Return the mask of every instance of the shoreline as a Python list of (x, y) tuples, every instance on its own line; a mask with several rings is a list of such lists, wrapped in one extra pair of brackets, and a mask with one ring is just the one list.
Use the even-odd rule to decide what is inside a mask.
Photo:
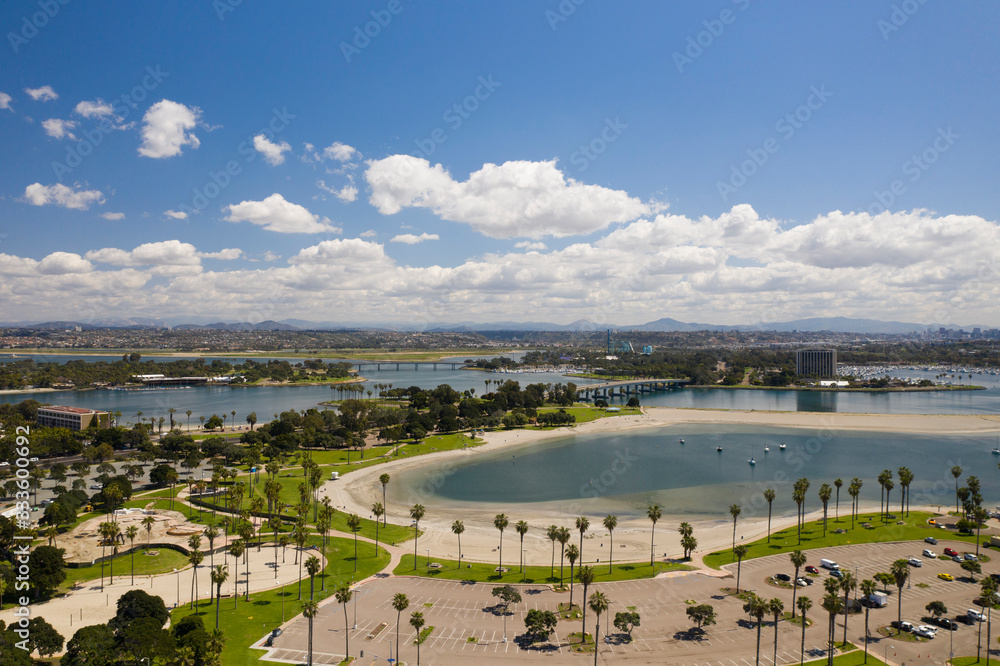
[[(330, 497), (336, 509), (371, 518), (371, 505), (383, 501), (379, 475), (389, 473), (392, 478), (402, 472), (422, 467), (446, 474), (455, 461), (470, 456), (505, 450), (581, 434), (647, 429), (682, 424), (752, 425), (802, 429), (957, 434), (1000, 433), (1000, 415), (918, 415), (728, 410), (655, 407), (644, 409), (644, 414), (603, 418), (577, 425), (570, 429), (501, 431), (484, 433), (486, 443), (469, 450), (457, 450), (393, 461), (350, 473), (338, 480), (325, 482), (320, 495)], [(452, 520), (463, 519), (462, 553), (471, 560), (490, 561), (497, 549), (497, 531), (492, 522), (495, 512), (512, 510), (499, 504), (437, 502), (429, 497), (426, 501), (427, 514), (421, 523), (420, 549), (442, 558), (458, 559), (457, 540), (451, 530)], [(547, 564), (551, 545), (544, 533), (544, 525), (559, 523), (571, 527), (576, 515), (587, 515), (592, 525), (586, 539), (599, 542), (588, 546), (588, 554), (605, 547), (607, 534), (600, 521), (616, 498), (598, 498), (536, 504), (518, 504), (510, 522), (524, 519), (532, 526), (524, 541), (529, 564)], [(667, 506), (657, 528), (657, 554), (679, 555), (680, 549), (676, 523), (685, 520), (692, 524), (699, 542), (698, 552), (715, 550), (731, 542), (732, 522), (723, 516), (671, 514)], [(639, 560), (650, 556), (650, 522), (644, 518), (620, 519), (614, 534), (615, 560)], [(740, 518), (740, 531), (746, 539), (756, 538), (766, 530), (767, 515)], [(409, 508), (387, 496), (386, 509), (389, 521), (410, 525)], [(775, 514), (771, 523), (774, 530), (794, 523), (795, 518)], [(814, 518), (822, 515), (821, 509), (808, 514)]]

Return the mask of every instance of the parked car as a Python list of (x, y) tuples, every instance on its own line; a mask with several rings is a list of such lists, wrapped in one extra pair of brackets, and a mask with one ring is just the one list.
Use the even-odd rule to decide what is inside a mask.
[(890, 623), (890, 627), (900, 629), (901, 631), (912, 632), (914, 625), (908, 621), (904, 621), (898, 622), (894, 620)]
[(774, 575), (775, 580), (786, 581), (790, 581), (791, 577), (787, 574), (783, 573), (779, 573)]
[(10, 463), (7, 461), (0, 461), (0, 466), (9, 466)]
[(958, 625), (955, 621), (948, 618), (941, 617), (937, 618), (933, 618), (931, 621), (933, 624), (951, 631), (954, 631), (958, 629)]
[(799, 581), (804, 581), (806, 585), (810, 585), (810, 587), (813, 583), (813, 579), (806, 577), (802, 577), (797, 580)]
[(953, 555), (951, 559), (956, 562), (963, 562), (965, 561), (963, 557), (959, 555)]
[(800, 587), (805, 587), (811, 584), (811, 581), (808, 580), (800, 577), (801, 578), (796, 579), (796, 585)]
[(922, 551), (922, 555), (927, 558), (936, 559), (937, 557), (936, 553), (929, 549), (925, 549)]
[(970, 618), (976, 622), (982, 622), (986, 619), (980, 611), (973, 609), (967, 609), (966, 616)]
[(908, 561), (909, 565), (915, 567), (922, 567), (922, 561), (919, 559), (915, 557), (911, 557)]
[(834, 570), (830, 571), (830, 576), (836, 578), (840, 579), (843, 578), (843, 573), (839, 570)]
[(932, 545), (936, 545), (938, 540), (934, 538), (929, 536), (924, 539), (925, 542)]
[(967, 561), (976, 561), (979, 559), (978, 558), (975, 554), (971, 553), (966, 553), (963, 558)]
[(89, 489), (96, 490), (102, 490), (103, 486), (100, 484), (92, 484)]
[(938, 574), (938, 578), (939, 578), (946, 581), (953, 581), (954, 579), (953, 575), (949, 573), (943, 572)]
[(957, 615), (956, 620), (968, 625), (973, 625), (976, 621), (972, 618), (967, 615)]
[(953, 556), (957, 555), (957, 552), (953, 549), (949, 547), (945, 547), (947, 548), (944, 548), (943, 553), (948, 556)]
[(819, 574), (819, 569), (816, 567), (812, 565), (807, 565), (804, 570), (808, 573), (815, 574)]
[(934, 638), (937, 632), (936, 628), (926, 625), (920, 625), (915, 627), (913, 631), (914, 634), (927, 638)]
[(40, 458), (36, 457), (31, 457), (30, 459), (29, 457), (29, 462), (38, 462)]

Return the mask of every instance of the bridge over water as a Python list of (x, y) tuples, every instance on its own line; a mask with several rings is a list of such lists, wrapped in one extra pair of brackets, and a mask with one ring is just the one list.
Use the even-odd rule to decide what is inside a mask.
[(365, 367), (374, 368), (380, 371), (385, 370), (409, 370), (411, 367), (414, 371), (418, 371), (422, 367), (430, 367), (431, 370), (437, 370), (439, 366), (445, 369), (455, 370), (467, 367), (474, 367), (470, 364), (459, 362), (413, 362), (409, 361), (405, 362), (387, 361), (352, 361), (352, 366), (360, 372)]
[(634, 394), (652, 393), (656, 391), (674, 389), (691, 382), (691, 379), (643, 379), (639, 380), (623, 380), (578, 386), (578, 394), (589, 400), (592, 394), (594, 398), (602, 397), (623, 396), (630, 396)]

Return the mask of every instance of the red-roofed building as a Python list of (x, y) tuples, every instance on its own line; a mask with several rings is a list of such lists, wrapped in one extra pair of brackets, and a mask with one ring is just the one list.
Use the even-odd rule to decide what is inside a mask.
[(61, 427), (76, 431), (83, 430), (90, 426), (94, 418), (98, 418), (100, 423), (107, 423), (108, 412), (83, 408), (64, 406), (49, 405), (38, 407), (36, 421), (40, 426), (53, 427)]

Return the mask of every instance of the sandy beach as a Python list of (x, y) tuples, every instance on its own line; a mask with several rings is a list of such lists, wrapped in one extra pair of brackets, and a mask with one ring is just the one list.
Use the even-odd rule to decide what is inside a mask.
[[(451, 464), (483, 453), (528, 445), (576, 434), (611, 432), (684, 424), (753, 425), (826, 431), (842, 430), (952, 434), (1000, 434), (1000, 415), (907, 415), (679, 409), (646, 407), (643, 415), (611, 417), (577, 425), (571, 429), (502, 431), (485, 433), (486, 444), (474, 449), (444, 452), (406, 460), (398, 460), (351, 473), (346, 477), (326, 484), (322, 490), (338, 509), (371, 518), (371, 504), (382, 501), (382, 488), (378, 478), (384, 472), (393, 477), (406, 470), (427, 466), (447, 470)], [(575, 544), (580, 538), (574, 524), (576, 516), (586, 515), (592, 524), (584, 539), (585, 560), (606, 562), (611, 553), (611, 543), (600, 521), (614, 504), (613, 497), (542, 505), (518, 504), (504, 538), (504, 561), (516, 562), (520, 552), (519, 535), (512, 529), (516, 521), (525, 520), (532, 526), (524, 540), (526, 562), (541, 565), (551, 562), (551, 543), (543, 534), (550, 523), (571, 528)], [(450, 527), (455, 519), (463, 520), (462, 551), (465, 558), (485, 562), (497, 557), (498, 533), (492, 521), (499, 508), (480, 505), (442, 507), (428, 496), (418, 549), (419, 554), (458, 559), (458, 542)], [(672, 515), (666, 506), (656, 528), (655, 549), (657, 556), (677, 557), (681, 554), (677, 524), (684, 519), (693, 524), (700, 552), (720, 548), (731, 541), (733, 522), (717, 517)], [(650, 556), (650, 521), (646, 519), (620, 520), (614, 532), (614, 560), (639, 560)], [(767, 516), (741, 517), (738, 534), (748, 541), (766, 534)], [(388, 499), (388, 521), (409, 525), (409, 507)], [(794, 523), (794, 518), (774, 516), (772, 530)], [(820, 517), (822, 511), (815, 511), (809, 519)]]

